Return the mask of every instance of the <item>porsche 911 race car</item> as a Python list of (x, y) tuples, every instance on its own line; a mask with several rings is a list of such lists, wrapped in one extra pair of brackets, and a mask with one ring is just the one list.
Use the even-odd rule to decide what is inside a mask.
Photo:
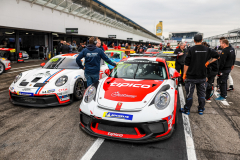
[[(39, 68), (28, 71), (23, 72), (16, 76), (13, 82), (9, 88), (10, 101), (14, 104), (27, 106), (42, 107), (55, 106), (60, 105), (64, 105), (70, 103), (75, 99), (78, 100), (82, 99), (85, 89), (86, 84), (86, 80), (84, 74), (84, 70), (80, 69), (76, 62), (76, 58), (79, 54), (61, 54), (63, 55), (58, 55), (49, 60), (45, 65), (45, 63), (41, 64), (42, 68)], [(103, 78), (107, 76), (104, 72), (109, 67), (102, 60), (101, 63), (100, 78)]]
[(104, 138), (122, 141), (135, 142), (147, 142), (165, 139), (171, 136), (176, 126), (177, 94), (178, 96), (177, 87), (175, 81), (180, 75), (174, 68), (168, 68), (165, 60), (160, 58), (148, 57), (132, 57), (127, 59), (123, 59), (113, 70), (109, 76), (88, 87), (85, 93), (79, 109), (80, 113), (80, 122), (79, 127), (91, 135)]
[[(111, 58), (109, 59), (116, 63), (117, 62), (121, 61), (125, 55), (126, 54), (122, 51), (113, 50), (109, 51), (107, 51), (109, 50), (105, 51), (105, 54), (109, 57), (107, 58)], [(108, 65), (109, 69), (113, 69), (115, 67), (109, 64)]]
[(10, 55), (8, 54), (10, 54), (8, 50), (5, 49), (7, 48), (0, 48), (0, 75), (5, 71), (9, 70), (10, 68), (11, 70), (11, 63), (8, 59)]

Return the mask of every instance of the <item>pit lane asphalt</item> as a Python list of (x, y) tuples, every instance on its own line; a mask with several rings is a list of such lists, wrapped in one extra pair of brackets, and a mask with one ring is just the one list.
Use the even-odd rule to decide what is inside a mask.
[[(24, 68), (17, 69), (20, 67), (35, 65), (42, 63), (44, 61), (32, 62), (16, 64), (12, 65), (12, 69), (0, 76), (0, 157), (1, 160), (10, 159), (64, 159), (79, 160), (84, 155), (97, 138), (90, 136), (78, 128), (79, 120), (79, 113), (78, 108), (81, 101), (74, 102), (70, 105), (61, 107), (41, 108), (35, 108), (12, 105), (9, 101), (8, 88), (17, 74), (19, 74)], [(235, 84), (235, 91), (228, 93), (227, 100), (231, 106), (226, 106), (213, 100), (211, 103), (206, 104), (206, 109), (203, 116), (198, 115), (197, 110), (197, 102), (196, 91), (194, 94), (194, 104), (189, 117), (196, 151), (197, 159), (222, 160), (240, 160), (240, 137), (239, 139), (240, 113), (239, 103), (240, 97), (240, 86), (238, 83), (240, 80), (240, 68), (235, 67), (232, 74)], [(184, 138), (181, 114), (178, 118), (179, 122), (177, 130), (173, 133), (172, 137), (166, 140), (147, 144), (136, 144), (116, 142), (116, 141), (105, 140), (94, 155), (92, 159), (173, 159), (187, 159), (185, 138)], [(27, 67), (31, 69), (39, 66)]]

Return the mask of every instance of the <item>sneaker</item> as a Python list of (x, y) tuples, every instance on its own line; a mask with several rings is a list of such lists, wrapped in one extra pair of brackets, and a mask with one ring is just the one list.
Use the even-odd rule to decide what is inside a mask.
[(203, 113), (205, 109), (199, 109), (198, 111), (199, 115), (203, 115)]
[(212, 101), (210, 99), (206, 99), (206, 102), (209, 103)]
[(226, 90), (229, 91), (233, 91), (234, 90), (233, 85), (230, 85), (228, 89)]
[(219, 88), (215, 91), (220, 92), (220, 88)]
[(190, 114), (190, 110), (187, 110), (183, 108), (180, 108), (179, 112), (180, 110), (180, 112), (185, 114), (188, 115)]
[(221, 101), (226, 101), (226, 99), (224, 97), (220, 96), (214, 100)]

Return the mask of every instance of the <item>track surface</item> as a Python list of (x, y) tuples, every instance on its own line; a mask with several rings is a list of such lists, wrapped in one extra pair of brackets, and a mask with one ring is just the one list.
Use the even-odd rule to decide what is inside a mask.
[[(67, 106), (47, 108), (34, 108), (12, 105), (9, 101), (8, 88), (14, 79), (16, 75), (24, 70), (38, 67), (38, 65), (44, 61), (39, 61), (17, 64), (12, 64), (12, 69), (0, 76), (0, 158), (1, 160), (10, 159), (62, 159), (79, 160), (88, 150), (97, 138), (88, 135), (78, 128), (79, 120), (79, 114), (78, 107), (82, 101), (77, 101)], [(235, 91), (229, 93), (227, 100), (230, 105), (227, 106), (213, 100), (211, 103), (206, 104), (205, 114), (201, 116), (197, 114), (197, 101), (196, 92), (194, 95), (194, 104), (189, 117), (196, 151), (197, 159), (236, 160), (240, 159), (240, 107), (239, 103), (240, 99), (240, 86), (238, 83), (240, 80), (240, 67), (235, 67), (232, 74), (235, 84)], [(178, 119), (179, 121), (177, 130), (173, 133), (172, 137), (166, 140), (158, 142), (146, 144), (138, 144), (124, 143), (107, 140), (105, 140), (93, 156), (93, 159), (165, 159), (187, 159), (186, 144), (183, 129), (182, 118), (180, 112)]]

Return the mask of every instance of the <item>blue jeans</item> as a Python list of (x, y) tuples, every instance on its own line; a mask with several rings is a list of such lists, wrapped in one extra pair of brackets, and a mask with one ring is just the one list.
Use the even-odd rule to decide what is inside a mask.
[(87, 80), (87, 87), (88, 87), (92, 84), (98, 81), (99, 79), (99, 74), (91, 75), (89, 75), (85, 73), (85, 76)]

